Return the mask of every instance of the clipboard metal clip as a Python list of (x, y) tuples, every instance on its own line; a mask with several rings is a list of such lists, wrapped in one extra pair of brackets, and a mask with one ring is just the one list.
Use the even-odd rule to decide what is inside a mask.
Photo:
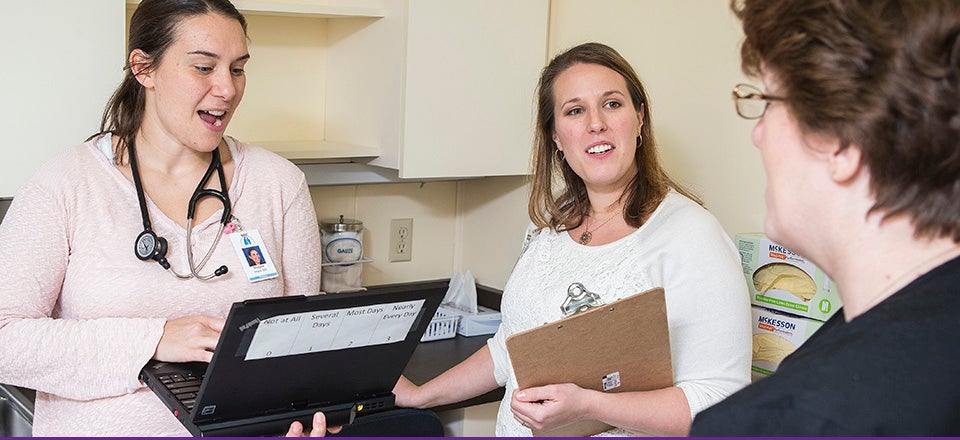
[(574, 282), (568, 288), (567, 293), (567, 297), (561, 306), (561, 310), (565, 316), (571, 316), (577, 313), (585, 311), (591, 308), (602, 306), (603, 302), (598, 294), (588, 291), (580, 282)]

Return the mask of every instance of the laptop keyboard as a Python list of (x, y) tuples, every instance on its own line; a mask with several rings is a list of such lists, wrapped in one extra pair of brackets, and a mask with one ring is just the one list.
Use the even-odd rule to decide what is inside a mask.
[(188, 410), (192, 411), (198, 393), (204, 376), (203, 374), (198, 375), (192, 372), (184, 372), (182, 373), (167, 374), (158, 376), (162, 384), (171, 391), (174, 395)]

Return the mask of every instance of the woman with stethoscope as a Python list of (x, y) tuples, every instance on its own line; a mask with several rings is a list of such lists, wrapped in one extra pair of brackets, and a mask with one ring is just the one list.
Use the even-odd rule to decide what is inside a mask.
[[(21, 187), (0, 229), (0, 266), (21, 268), (5, 273), (0, 284), (0, 382), (38, 390), (33, 434), (45, 436), (126, 436), (189, 435), (162, 403), (137, 380), (140, 368), (151, 358), (170, 362), (209, 361), (230, 304), (244, 299), (319, 292), (321, 263), (318, 228), (312, 201), (302, 173), (293, 164), (266, 150), (236, 141), (224, 133), (243, 96), (248, 53), (245, 18), (226, 0), (143, 0), (132, 17), (128, 45), (130, 50), (124, 79), (107, 106), (100, 132), (83, 144), (63, 150)], [(257, 248), (263, 264), (248, 265), (244, 249)]]

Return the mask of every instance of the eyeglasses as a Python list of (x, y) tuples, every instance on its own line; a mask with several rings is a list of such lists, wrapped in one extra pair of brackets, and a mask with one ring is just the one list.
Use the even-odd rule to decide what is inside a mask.
[(732, 93), (737, 113), (740, 117), (747, 119), (758, 119), (763, 116), (771, 101), (783, 101), (785, 98), (763, 94), (758, 88), (745, 84), (738, 84), (733, 89)]

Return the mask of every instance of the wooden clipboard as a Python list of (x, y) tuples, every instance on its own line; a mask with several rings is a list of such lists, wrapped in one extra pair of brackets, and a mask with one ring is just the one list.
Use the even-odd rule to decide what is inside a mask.
[[(520, 389), (551, 384), (573, 383), (583, 388), (608, 392), (647, 391), (673, 386), (672, 366), (664, 292), (663, 288), (655, 288), (632, 296), (578, 313), (555, 322), (515, 334), (507, 338), (506, 345)], [(535, 436), (586, 436), (612, 429), (610, 425), (594, 420), (583, 420), (550, 431), (532, 430)]]

